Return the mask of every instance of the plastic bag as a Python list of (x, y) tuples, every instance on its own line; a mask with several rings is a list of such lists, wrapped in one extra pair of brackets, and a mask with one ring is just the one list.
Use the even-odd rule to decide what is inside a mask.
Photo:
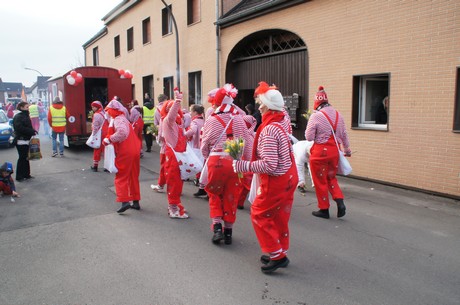
[(101, 127), (95, 135), (91, 134), (87, 141), (86, 140), (86, 145), (94, 149), (96, 149), (100, 148), (101, 142), (101, 133), (102, 129)]
[(42, 156), (40, 148), (40, 140), (39, 138), (34, 136), (30, 139), (29, 146), (28, 160), (39, 160), (43, 157)]
[(260, 186), (260, 178), (259, 174), (255, 173), (254, 172), (252, 179), (251, 185), (250, 192), (248, 196), (248, 201), (252, 204), (255, 199), (257, 195), (258, 190)]
[(337, 173), (345, 176), (351, 174), (352, 170), (352, 168), (349, 162), (341, 151), (339, 151), (339, 157), (338, 168)]
[(202, 170), (203, 166), (203, 162), (196, 154), (190, 143), (188, 143), (186, 147), (186, 152), (177, 152), (173, 150), (180, 168), (181, 178), (182, 180), (186, 180), (194, 176)]
[(114, 148), (112, 144), (108, 144), (110, 145), (105, 146), (104, 155), (104, 168), (108, 170), (111, 173), (116, 173), (119, 171), (118, 170), (115, 165), (115, 157), (116, 159)]

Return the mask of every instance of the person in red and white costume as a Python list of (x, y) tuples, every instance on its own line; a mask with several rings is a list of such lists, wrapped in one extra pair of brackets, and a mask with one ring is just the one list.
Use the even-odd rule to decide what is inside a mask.
[[(190, 111), (191, 119), (190, 126), (186, 130), (185, 135), (187, 138), (188, 142), (190, 142), (196, 153), (202, 158), (200, 149), (201, 143), (202, 128), (204, 125), (204, 107), (198, 104), (194, 104), (190, 106)], [(194, 182), (197, 186), (200, 177), (200, 173), (197, 173)]]
[(255, 91), (256, 101), (260, 105), (259, 109), (262, 115), (262, 122), (256, 132), (251, 161), (233, 161), (234, 172), (252, 172), (260, 177), (260, 184), (255, 191), (256, 195), (251, 208), (251, 220), (262, 251), (269, 254), (261, 256), (262, 267), (261, 272), (269, 273), (281, 268), (287, 267), (289, 260), (286, 255), (289, 248), (289, 229), (288, 225), (296, 187), (298, 180), (298, 176), (291, 143), (288, 133), (285, 129), (284, 99), (275, 86), (270, 87), (266, 82), (260, 82)]
[[(111, 144), (114, 146), (116, 156), (115, 161), (115, 165), (118, 171), (115, 175), (114, 181), (116, 193), (116, 201), (122, 203), (121, 208), (116, 212), (122, 213), (131, 208), (139, 210), (140, 192), (139, 178), (140, 170), (139, 147), (140, 146), (138, 137), (135, 135), (132, 127), (125, 114), (125, 108), (118, 100), (112, 100), (107, 106), (105, 110), (111, 119), (109, 124), (108, 135), (104, 138), (103, 143), (105, 146)], [(129, 202), (133, 201), (132, 206)]]
[[(224, 152), (223, 145), (228, 138), (241, 138), (246, 142), (250, 141), (247, 128), (242, 116), (234, 105), (233, 101), (237, 94), (237, 90), (232, 84), (226, 84), (216, 92), (213, 100), (215, 111), (211, 116), (206, 119), (203, 131), (201, 150), (204, 158), (208, 158), (207, 163), (207, 182), (205, 189), (209, 196), (210, 216), (212, 220), (212, 229), (214, 233), (211, 241), (218, 245), (223, 238), (225, 244), (232, 244), (232, 233), (233, 225), (236, 219), (236, 215), (238, 199), (242, 188), (242, 183), (237, 174), (232, 171), (232, 159), (228, 153)], [(249, 144), (243, 147), (243, 158), (248, 159), (250, 156)]]
[(183, 119), (183, 115), (181, 110), (182, 94), (175, 87), (175, 100), (170, 100), (165, 103), (161, 110), (161, 116), (160, 131), (164, 140), (165, 156), (164, 166), (166, 183), (167, 185), (168, 209), (168, 214), (170, 218), (174, 218), (185, 219), (190, 217), (181, 202), (181, 197), (183, 185), (179, 165), (174, 152), (185, 152), (187, 140), (184, 134)]
[[(106, 117), (106, 114), (100, 101), (92, 101), (91, 106), (93, 111), (92, 122), (92, 134), (93, 136), (101, 130), (101, 138), (99, 139), (103, 139), (107, 136), (108, 128), (108, 121)], [(99, 171), (98, 170), (98, 165), (101, 158), (101, 154), (102, 154), (104, 150), (104, 146), (102, 145), (98, 148), (94, 148), (93, 153), (93, 164), (90, 168), (95, 172)]]
[(143, 155), (142, 146), (143, 136), (144, 122), (142, 118), (142, 109), (139, 105), (134, 105), (134, 106), (130, 108), (130, 117), (129, 121), (130, 121), (133, 127), (134, 132), (139, 139), (140, 143), (139, 152), (140, 150), (140, 156), (142, 159)]
[(160, 192), (164, 192), (164, 185), (166, 184), (165, 169), (164, 165), (165, 163), (165, 145), (163, 136), (161, 130), (161, 109), (168, 99), (168, 97), (164, 94), (160, 94), (158, 97), (158, 105), (156, 108), (154, 116), (154, 125), (158, 128), (157, 142), (160, 147), (160, 171), (158, 181), (156, 185), (152, 184), (151, 187), (153, 191)]
[(339, 159), (339, 152), (332, 132), (333, 127), (338, 144), (343, 146), (345, 156), (351, 156), (351, 150), (345, 124), (342, 115), (329, 104), (327, 95), (322, 86), (320, 86), (314, 98), (314, 108), (315, 112), (310, 116), (305, 133), (306, 141), (315, 141), (310, 151), (310, 167), (318, 203), (319, 210), (312, 212), (314, 216), (327, 219), (329, 218), (329, 191), (333, 199), (337, 204), (337, 217), (343, 217), (347, 211), (344, 202), (344, 197), (337, 180), (336, 176)]

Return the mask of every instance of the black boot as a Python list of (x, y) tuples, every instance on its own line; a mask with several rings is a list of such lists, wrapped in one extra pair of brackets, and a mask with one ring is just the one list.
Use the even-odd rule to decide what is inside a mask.
[(212, 238), (212, 242), (215, 244), (219, 244), (222, 239), (224, 238), (222, 230), (222, 225), (221, 223), (217, 223), (213, 225), (213, 228), (214, 234)]
[(271, 260), (265, 265), (261, 267), (261, 271), (264, 273), (270, 273), (275, 271), (279, 268), (283, 268), (287, 267), (289, 263), (289, 259), (286, 257), (283, 258), (279, 260)]
[(207, 192), (203, 189), (200, 188), (197, 193), (194, 193), (193, 196), (196, 197), (206, 196), (207, 194)]
[(336, 199), (337, 207), (337, 216), (338, 218), (343, 217), (346, 213), (346, 207), (344, 203), (343, 199)]
[(262, 255), (260, 258), (261, 263), (265, 265), (267, 265), (270, 261), (270, 256), (268, 255)]
[(98, 170), (98, 166), (92, 166), (90, 167), (93, 172), (97, 172)]
[(136, 210), (140, 210), (140, 207), (139, 200), (134, 200), (131, 206), (131, 208)]
[(232, 244), (232, 228), (224, 228), (224, 244), (228, 245)]
[(313, 211), (312, 214), (314, 216), (322, 218), (329, 219), (329, 210), (327, 209), (321, 209), (317, 211)]
[(118, 211), (117, 209), (117, 213), (122, 213), (129, 209), (131, 206), (129, 202), (122, 202), (121, 208)]

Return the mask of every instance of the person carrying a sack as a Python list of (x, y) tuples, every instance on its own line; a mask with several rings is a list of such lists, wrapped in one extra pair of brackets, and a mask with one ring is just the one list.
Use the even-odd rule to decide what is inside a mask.
[[(106, 114), (100, 101), (92, 101), (91, 106), (93, 111), (92, 122), (92, 136), (96, 136), (96, 134), (100, 131), (99, 142), (107, 136), (108, 128), (108, 121), (106, 117)], [(97, 172), (100, 159), (104, 149), (104, 147), (101, 142), (99, 148), (93, 148), (93, 165), (90, 167), (92, 171)]]
[[(121, 203), (121, 208), (116, 212), (122, 213), (131, 208), (140, 210), (140, 186), (139, 181), (140, 167), (139, 148), (140, 146), (138, 137), (134, 133), (132, 126), (125, 115), (124, 106), (118, 101), (114, 99), (107, 106), (105, 110), (112, 120), (109, 126), (108, 133), (102, 142), (104, 146), (113, 144), (116, 156), (115, 161), (115, 165), (118, 171), (115, 175), (114, 181), (116, 193), (116, 201)], [(130, 203), (132, 200), (132, 206)]]
[(66, 128), (66, 124), (69, 114), (66, 108), (63, 104), (59, 97), (55, 97), (51, 106), (48, 113), (48, 122), (52, 129), (52, 148), (53, 152), (52, 157), (56, 157), (58, 155), (57, 144), (57, 138), (59, 135), (59, 151), (60, 157), (64, 157), (64, 136)]
[(39, 132), (33, 129), (31, 121), (29, 115), (29, 105), (26, 101), (22, 101), (18, 103), (17, 108), (20, 111), (13, 117), (13, 126), (15, 134), (14, 142), (16, 146), (18, 153), (19, 157), (17, 162), (16, 173), (16, 181), (22, 181), (33, 178), (30, 173), (30, 164), (28, 159), (30, 139)]
[(262, 273), (270, 273), (278, 269), (287, 267), (289, 263), (287, 256), (290, 240), (288, 223), (290, 218), (294, 195), (298, 180), (298, 176), (294, 158), (292, 146), (289, 136), (290, 127), (286, 124), (284, 108), (284, 99), (276, 87), (270, 86), (265, 82), (260, 82), (255, 91), (256, 102), (260, 105), (259, 109), (262, 115), (262, 122), (255, 135), (251, 161), (233, 161), (234, 172), (254, 172), (254, 179), (259, 179), (260, 183), (258, 186), (253, 182), (251, 192), (256, 194), (251, 207), (251, 220), (262, 251), (269, 255), (262, 255), (260, 259), (262, 264), (261, 269)]
[(251, 145), (248, 129), (238, 109), (234, 106), (233, 101), (237, 94), (238, 90), (231, 84), (226, 84), (217, 90), (213, 99), (215, 110), (213, 114), (206, 119), (203, 129), (201, 151), (204, 158), (207, 159), (207, 181), (205, 189), (209, 197), (210, 216), (212, 223), (212, 227), (213, 235), (211, 240), (215, 244), (219, 244), (222, 239), (227, 246), (232, 243), (233, 224), (236, 222), (236, 216), (238, 200), (243, 187), (242, 181), (232, 169), (232, 158), (229, 153), (224, 151), (224, 143), (228, 140), (242, 138), (246, 143), (243, 148), (242, 158), (249, 161), (251, 153), (250, 149)]
[(183, 186), (179, 164), (177, 159), (175, 153), (181, 153), (186, 151), (187, 140), (184, 134), (183, 119), (183, 115), (181, 109), (182, 95), (176, 87), (174, 91), (175, 96), (175, 100), (166, 101), (162, 106), (161, 110), (160, 133), (164, 142), (164, 162), (165, 182), (167, 186), (168, 210), (168, 214), (170, 218), (185, 219), (189, 218), (188, 212), (185, 209), (181, 202), (181, 197)]
[(342, 144), (344, 150), (345, 156), (351, 156), (351, 150), (345, 124), (342, 115), (329, 104), (327, 95), (322, 86), (320, 86), (314, 98), (314, 108), (315, 112), (310, 116), (305, 133), (305, 137), (307, 141), (315, 141), (310, 151), (310, 166), (312, 178), (314, 184), (319, 210), (311, 212), (313, 216), (329, 219), (329, 191), (337, 205), (337, 217), (343, 217), (347, 211), (344, 202), (344, 197), (336, 177), (339, 159), (339, 152), (336, 143), (332, 130), (333, 129), (339, 145)]

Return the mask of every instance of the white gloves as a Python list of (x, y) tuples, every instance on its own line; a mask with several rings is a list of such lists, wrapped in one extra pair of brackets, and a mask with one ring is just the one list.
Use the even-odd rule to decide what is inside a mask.
[(109, 138), (104, 138), (103, 143), (104, 146), (106, 146), (112, 143), (110, 142)]
[(233, 160), (232, 165), (234, 172), (237, 173), (236, 166), (236, 164), (237, 160)]

